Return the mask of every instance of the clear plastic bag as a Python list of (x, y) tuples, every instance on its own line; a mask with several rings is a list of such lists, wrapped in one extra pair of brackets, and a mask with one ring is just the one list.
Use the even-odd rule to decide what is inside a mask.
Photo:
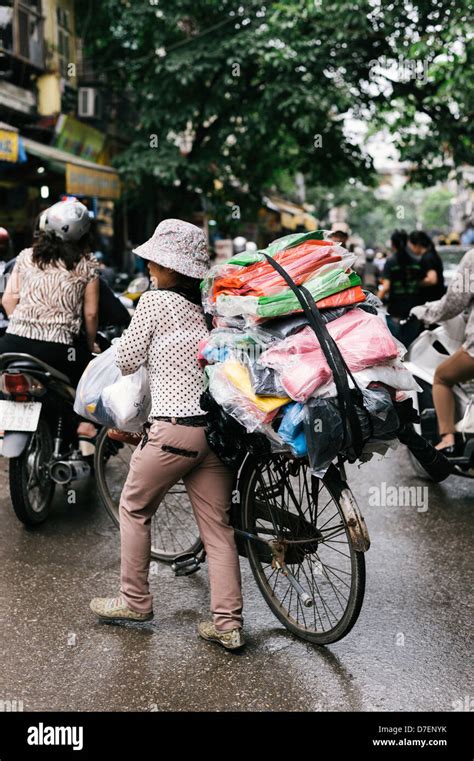
[(421, 387), (419, 386), (410, 372), (403, 364), (401, 360), (397, 358), (391, 362), (372, 366), (354, 374), (354, 376), (359, 386), (367, 387), (370, 383), (377, 382), (381, 382), (397, 390), (406, 391), (414, 391), (421, 392)]
[(82, 376), (77, 388), (74, 409), (77, 414), (102, 425), (109, 427), (115, 427), (125, 431), (133, 432), (140, 431), (149, 416), (151, 407), (151, 399), (147, 369), (142, 366), (133, 374), (122, 376), (121, 372), (115, 363), (116, 355), (116, 343), (90, 362)]
[[(314, 331), (308, 326), (286, 339), (272, 346), (261, 355), (259, 362), (262, 366), (274, 368), (280, 375), (281, 383), (289, 397), (297, 401), (304, 401), (320, 387), (331, 379), (332, 374)], [(342, 317), (328, 323), (328, 331), (336, 342), (346, 363), (352, 372), (358, 372), (374, 365), (384, 363), (398, 356), (398, 348), (384, 322), (378, 317), (355, 308), (345, 313)]]
[(240, 423), (249, 433), (266, 431), (266, 424), (270, 423), (278, 412), (278, 408), (268, 411), (260, 408), (247, 396), (230, 381), (223, 371), (223, 365), (214, 365), (206, 367), (206, 373), (209, 380), (209, 392), (217, 403), (230, 415)]
[(90, 361), (81, 377), (77, 387), (74, 408), (75, 412), (82, 417), (98, 422), (94, 415), (101, 394), (106, 385), (110, 385), (119, 380), (121, 376), (121, 372), (116, 363), (116, 345), (112, 344), (107, 350), (98, 355)]
[[(304, 406), (304, 428), (306, 436), (310, 466), (314, 475), (319, 478), (323, 477), (332, 461), (341, 453), (350, 442), (350, 431), (348, 427), (348, 437), (345, 441), (345, 425), (340, 412), (337, 397), (310, 399)], [(356, 405), (356, 410), (365, 444), (363, 452), (368, 460), (375, 451), (384, 452), (395, 438), (399, 428), (400, 422), (389, 393), (384, 387), (362, 389), (363, 399), (363, 407)], [(373, 442), (383, 442), (383, 446), (376, 446)]]
[(357, 413), (359, 417), (364, 438), (368, 441), (372, 439), (390, 440), (394, 438), (399, 428), (400, 422), (391, 398), (389, 391), (381, 386), (362, 389), (363, 401), (363, 408), (357, 407)]
[(283, 410), (283, 416), (278, 429), (278, 434), (285, 443), (289, 445), (293, 454), (299, 457), (307, 455), (308, 449), (304, 428), (305, 409), (303, 405), (298, 403), (289, 403)]
[(245, 363), (248, 369), (251, 382), (254, 393), (261, 396), (279, 397), (286, 397), (287, 395), (280, 381), (277, 373), (273, 369), (260, 367), (258, 362), (249, 358), (245, 358)]

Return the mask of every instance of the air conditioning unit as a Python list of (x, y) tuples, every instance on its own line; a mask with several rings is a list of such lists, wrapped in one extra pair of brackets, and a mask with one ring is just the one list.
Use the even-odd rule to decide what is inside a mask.
[(100, 102), (98, 88), (88, 87), (78, 87), (78, 116), (85, 118), (100, 118)]

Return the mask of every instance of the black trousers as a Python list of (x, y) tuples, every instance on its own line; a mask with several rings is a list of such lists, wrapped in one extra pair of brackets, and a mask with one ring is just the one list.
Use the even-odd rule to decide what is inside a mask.
[(26, 353), (47, 363), (70, 378), (72, 385), (76, 387), (82, 374), (93, 356), (85, 344), (79, 341), (69, 345), (55, 342), (42, 341), (23, 337), (10, 333), (5, 333), (0, 339), (0, 354), (11, 352)]

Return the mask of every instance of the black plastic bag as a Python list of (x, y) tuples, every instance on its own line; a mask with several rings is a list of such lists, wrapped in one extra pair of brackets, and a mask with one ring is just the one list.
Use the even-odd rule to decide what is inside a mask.
[(200, 404), (202, 409), (208, 412), (209, 422), (206, 428), (206, 438), (209, 446), (226, 465), (237, 470), (248, 452), (259, 457), (271, 453), (271, 446), (267, 437), (260, 433), (248, 433), (244, 427), (230, 415), (225, 412), (220, 405), (215, 402), (208, 390), (201, 395)]

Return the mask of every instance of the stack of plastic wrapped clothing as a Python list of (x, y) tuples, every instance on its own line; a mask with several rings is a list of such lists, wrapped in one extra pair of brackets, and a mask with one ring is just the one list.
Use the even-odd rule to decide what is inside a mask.
[(400, 361), (404, 349), (389, 332), (377, 297), (362, 290), (360, 277), (351, 268), (356, 257), (339, 245), (326, 239), (324, 230), (311, 233), (289, 235), (274, 242), (264, 251), (244, 252), (213, 268), (202, 284), (204, 308), (212, 317), (214, 328), (199, 347), (199, 360), (205, 368), (209, 391), (216, 402), (250, 432), (266, 433), (275, 451), (291, 450), (295, 456), (308, 456), (314, 475), (322, 476), (335, 456), (342, 450), (345, 440), (345, 426), (339, 410), (336, 386), (321, 346), (294, 293), (265, 257), (266, 252), (283, 267), (297, 285), (304, 285), (316, 302), (323, 320), (363, 396), (366, 415), (362, 409), (360, 423), (366, 443), (361, 459), (368, 459), (375, 451), (383, 453), (394, 443), (399, 421), (392, 401), (419, 387)]

